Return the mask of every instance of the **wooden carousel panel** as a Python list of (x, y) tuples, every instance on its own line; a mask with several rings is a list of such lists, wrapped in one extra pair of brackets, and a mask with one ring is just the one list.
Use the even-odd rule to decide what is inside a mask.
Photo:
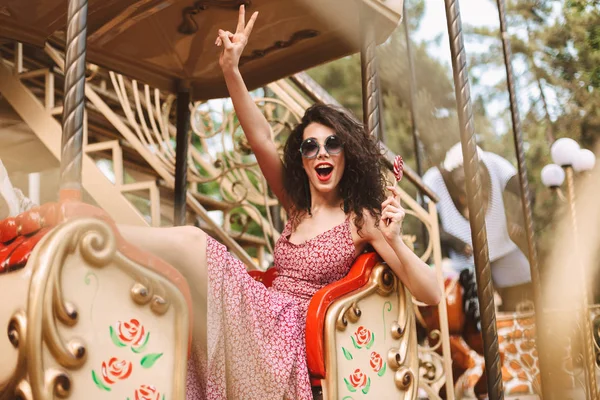
[(360, 289), (352, 292), (336, 301), (327, 312), (325, 331), (326, 349), (326, 378), (323, 382), (324, 398), (330, 399), (351, 398), (383, 398), (416, 399), (419, 383), (419, 363), (414, 315), (411, 296), (387, 266), (383, 264), (377, 264), (371, 272), (369, 282)]

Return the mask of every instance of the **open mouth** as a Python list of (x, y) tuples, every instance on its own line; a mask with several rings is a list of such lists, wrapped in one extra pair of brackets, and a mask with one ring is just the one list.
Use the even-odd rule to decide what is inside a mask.
[(329, 180), (332, 174), (334, 167), (330, 164), (323, 163), (323, 164), (316, 165), (315, 170), (317, 174), (317, 178), (322, 182)]

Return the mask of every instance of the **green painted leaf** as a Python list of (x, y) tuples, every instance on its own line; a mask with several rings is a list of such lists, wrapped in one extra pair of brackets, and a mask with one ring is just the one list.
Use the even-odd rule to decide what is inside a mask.
[(351, 392), (356, 392), (356, 387), (355, 389), (345, 377), (344, 380), (344, 381), (346, 385), (348, 390)]
[(119, 347), (123, 347), (127, 346), (125, 344), (121, 342), (112, 326), (109, 327), (110, 333), (110, 335), (111, 339), (116, 346)]
[(341, 400), (355, 400), (350, 396), (346, 396)]
[(149, 354), (143, 357), (140, 363), (143, 368), (151, 368), (155, 363), (163, 354), (164, 353), (152, 353), (154, 354)]
[(370, 385), (371, 383), (370, 376), (367, 381), (367, 382), (366, 386), (362, 389), (363, 394), (367, 395), (370, 389)]
[(353, 358), (352, 354), (343, 347), (342, 346), (343, 353), (346, 359), (348, 360), (352, 360)]
[(380, 377), (384, 375), (386, 370), (386, 364), (384, 361), (383, 366), (378, 373), (379, 378)]
[(162, 396), (162, 400), (165, 400), (165, 396), (164, 393)]
[(371, 339), (371, 341), (366, 345), (366, 349), (370, 349), (374, 343), (375, 338), (374, 338), (375, 336), (373, 332)]
[(132, 345), (131, 349), (134, 353), (138, 354), (144, 351), (146, 346), (147, 345), (149, 340), (150, 332), (148, 332), (144, 341), (140, 346), (136, 347), (133, 347)]
[(99, 389), (104, 390), (110, 392), (111, 390), (112, 389), (108, 387), (99, 379), (94, 370), (92, 370), (92, 378), (94, 382)]
[[(387, 327), (385, 319), (386, 307), (388, 312), (392, 310), (392, 306), (391, 302), (387, 301), (384, 303), (383, 312), (382, 310), (383, 322), (383, 326), (386, 327)], [(386, 338), (387, 329), (384, 329), (384, 340), (385, 342)]]
[(361, 348), (356, 342), (353, 335), (352, 337), (351, 335), (352, 342), (355, 348), (357, 349), (361, 349)]

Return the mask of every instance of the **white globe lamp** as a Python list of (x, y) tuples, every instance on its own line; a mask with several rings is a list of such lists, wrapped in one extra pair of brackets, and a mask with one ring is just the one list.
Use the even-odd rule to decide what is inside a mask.
[(562, 167), (571, 166), (573, 165), (579, 154), (580, 148), (579, 144), (575, 140), (568, 138), (560, 138), (554, 142), (551, 148), (551, 157), (554, 163)]
[(580, 149), (575, 160), (574, 159), (573, 166), (574, 170), (579, 172), (588, 171), (592, 170), (594, 167), (596, 162), (596, 158), (595, 154), (591, 151), (587, 149)]
[(552, 188), (556, 188), (562, 185), (565, 179), (565, 173), (563, 169), (559, 165), (553, 164), (549, 164), (544, 167), (541, 172), (541, 176), (542, 182), (546, 187)]

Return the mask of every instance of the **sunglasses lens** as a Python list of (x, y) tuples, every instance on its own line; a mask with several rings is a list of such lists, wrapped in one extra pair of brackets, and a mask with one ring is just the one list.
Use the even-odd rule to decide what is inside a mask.
[(301, 145), (300, 149), (303, 156), (307, 158), (311, 158), (316, 156), (318, 152), (319, 147), (317, 142), (313, 139), (306, 139)]
[(336, 136), (331, 136), (327, 138), (325, 146), (328, 153), (331, 154), (339, 154), (342, 150), (343, 146), (341, 140)]

